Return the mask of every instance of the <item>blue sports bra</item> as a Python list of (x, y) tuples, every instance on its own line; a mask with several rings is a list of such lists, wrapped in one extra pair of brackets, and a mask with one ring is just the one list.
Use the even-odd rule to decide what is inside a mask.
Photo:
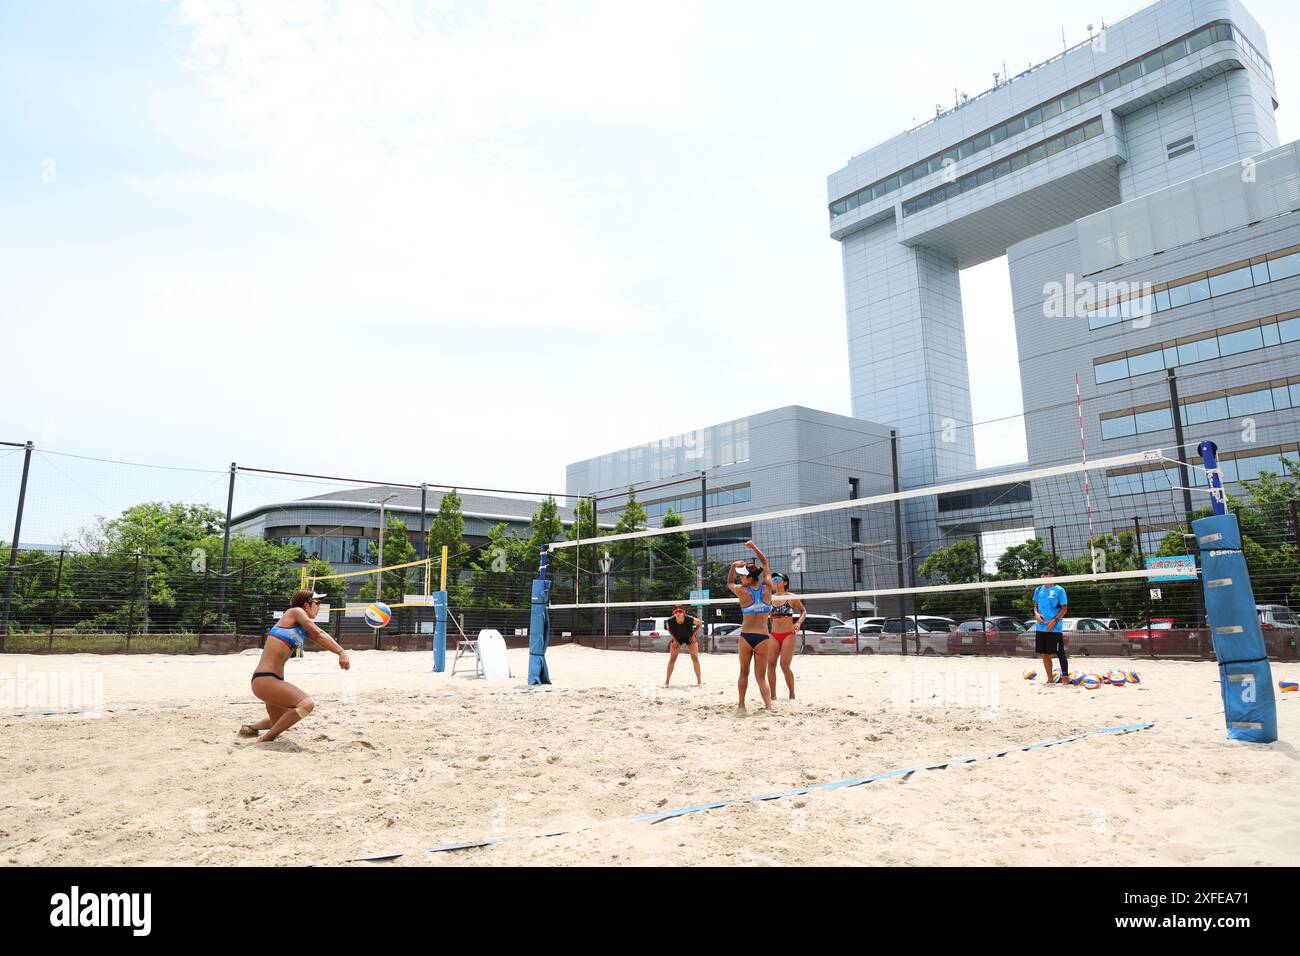
[(742, 615), (763, 614), (771, 613), (772, 605), (764, 602), (762, 598), (763, 586), (758, 587), (747, 587), (753, 598), (753, 603), (747, 607), (742, 607), (741, 611)]
[(303, 658), (303, 648), (306, 636), (304, 629), (299, 625), (289, 628), (283, 628), (277, 625), (270, 628), (269, 632), (270, 636), (280, 639), (290, 647), (291, 652), (290, 657)]

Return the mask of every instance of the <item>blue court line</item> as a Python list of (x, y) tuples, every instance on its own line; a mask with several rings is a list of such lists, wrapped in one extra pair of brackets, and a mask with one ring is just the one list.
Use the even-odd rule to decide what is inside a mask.
[[(754, 795), (737, 799), (711, 802), (625, 818), (625, 822), (648, 822), (652, 825), (693, 813), (826, 791), (862, 785), (877, 781), (901, 777), (926, 770), (940, 770), (954, 764), (965, 764), (1002, 757), (1014, 752), (1025, 752), (1059, 745), (1096, 735), (1131, 733), (1155, 727), (1155, 720), (1133, 724), (1099, 729), (1064, 738), (1037, 742), (1010, 748), (982, 756), (970, 756), (951, 759), (945, 762), (881, 772), (865, 776)], [(490, 846), (511, 837), (499, 839), (460, 843), (449, 843), (425, 849), (430, 853), (435, 853)], [(554, 831), (532, 836), (550, 837), (582, 832), (593, 829), (595, 825), (571, 830)]]

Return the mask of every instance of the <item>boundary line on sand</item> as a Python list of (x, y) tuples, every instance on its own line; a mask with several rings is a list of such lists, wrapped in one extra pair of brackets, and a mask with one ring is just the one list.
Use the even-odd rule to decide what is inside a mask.
[[(1002, 757), (1015, 752), (1026, 752), (1060, 745), (1092, 736), (1121, 734), (1143, 731), (1155, 726), (1156, 720), (1098, 729), (1063, 738), (1010, 747), (990, 754), (954, 758), (944, 761), (796, 788), (701, 804), (634, 816), (578, 828), (461, 843), (449, 843), (425, 849), (429, 854), (484, 847), (514, 839), (528, 839), (559, 836), (582, 832), (615, 822), (648, 822), (652, 825), (693, 813), (808, 794), (814, 792), (858, 786), (880, 780), (909, 776), (922, 770), (941, 770), (955, 764), (965, 764)], [(350, 859), (345, 862), (378, 862), (396, 859), (405, 854), (400, 852)]]

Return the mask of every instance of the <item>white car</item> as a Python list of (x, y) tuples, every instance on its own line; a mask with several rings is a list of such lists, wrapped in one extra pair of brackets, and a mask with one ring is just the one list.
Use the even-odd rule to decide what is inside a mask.
[(667, 628), (669, 617), (640, 618), (629, 638), (629, 644), (631, 648), (646, 651), (667, 651), (670, 647), (670, 642), (675, 640)]
[(1293, 610), (1284, 605), (1271, 604), (1265, 605), (1256, 605), (1256, 610), (1262, 628), (1300, 628), (1300, 619)]
[(882, 617), (859, 617), (846, 620), (844, 624), (855, 629), (859, 634), (868, 633), (880, 633), (886, 618)]
[[(919, 653), (923, 656), (947, 655), (948, 651), (948, 634), (957, 629), (957, 622), (950, 618), (924, 615), (910, 615), (907, 627), (908, 655)], [(902, 618), (891, 618), (885, 620), (878, 644), (869, 652), (881, 654), (902, 654)]]

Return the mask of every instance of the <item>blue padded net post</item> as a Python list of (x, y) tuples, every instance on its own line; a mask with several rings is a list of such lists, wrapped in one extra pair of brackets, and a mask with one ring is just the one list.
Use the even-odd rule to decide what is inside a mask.
[(528, 685), (551, 684), (545, 655), (549, 642), (550, 631), (549, 612), (549, 593), (552, 582), (547, 576), (548, 552), (543, 549), (538, 577), (532, 583), (529, 637), (530, 645)]
[(1219, 666), (1221, 690), (1229, 739), (1268, 744), (1277, 740), (1277, 717), (1271, 670), (1261, 631), (1236, 515), (1226, 513), (1214, 442), (1205, 441), (1198, 447), (1210, 480), (1214, 515), (1193, 521), (1193, 530), (1202, 554), (1202, 582), (1207, 617)]
[(434, 656), (434, 662), (433, 671), (437, 673), (444, 672), (446, 667), (446, 634), (448, 605), (447, 592), (440, 591), (433, 594), (435, 613), (435, 628), (433, 644)]

